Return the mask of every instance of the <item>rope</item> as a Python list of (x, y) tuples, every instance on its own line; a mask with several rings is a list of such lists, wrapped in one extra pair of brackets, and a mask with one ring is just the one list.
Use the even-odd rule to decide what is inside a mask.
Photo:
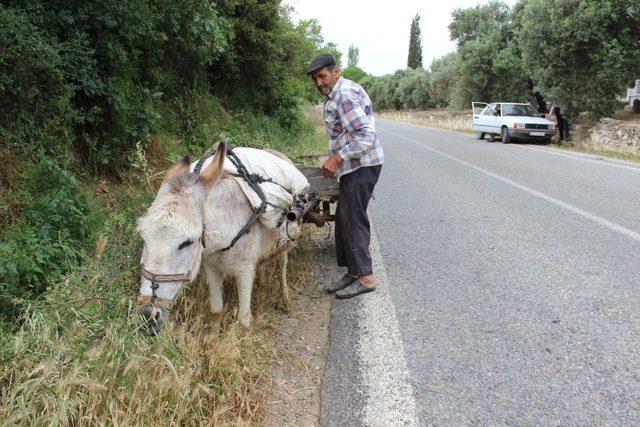
[(261, 201), (260, 206), (255, 209), (253, 214), (227, 247), (221, 250), (226, 251), (232, 248), (242, 236), (249, 233), (254, 224), (258, 221), (260, 216), (266, 212), (267, 206), (282, 210), (284, 214), (287, 210), (268, 201), (260, 184), (266, 182), (270, 182), (280, 186), (291, 194), (290, 190), (277, 183), (274, 183), (271, 178), (267, 179), (255, 173), (249, 173), (246, 167), (233, 151), (234, 146), (228, 146), (227, 153), (227, 157), (236, 168), (238, 173), (232, 175), (243, 179), (248, 183), (250, 188), (258, 195)]

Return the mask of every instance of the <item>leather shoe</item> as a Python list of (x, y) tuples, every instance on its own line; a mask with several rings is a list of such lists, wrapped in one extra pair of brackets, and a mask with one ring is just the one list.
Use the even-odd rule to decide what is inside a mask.
[(356, 278), (351, 276), (347, 274), (345, 274), (338, 282), (328, 285), (325, 288), (326, 292), (330, 293), (334, 293), (335, 292), (343, 289), (350, 285), (352, 282), (356, 280)]
[(356, 279), (348, 286), (341, 290), (336, 292), (336, 298), (341, 299), (348, 299), (354, 297), (358, 295), (375, 291), (376, 287), (374, 286), (372, 287), (364, 285), (363, 283)]

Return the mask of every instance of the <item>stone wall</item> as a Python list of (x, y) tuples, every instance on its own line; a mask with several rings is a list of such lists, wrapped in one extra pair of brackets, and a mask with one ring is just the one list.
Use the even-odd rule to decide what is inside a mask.
[(386, 111), (376, 112), (376, 117), (384, 118), (422, 125), (430, 127), (449, 129), (467, 132), (473, 132), (472, 125), (471, 110), (463, 110), (459, 112), (454, 112), (446, 110), (402, 110), (398, 111)]
[(617, 120), (609, 118), (603, 118), (593, 127), (586, 133), (585, 137), (576, 142), (581, 145), (593, 150), (604, 151), (611, 151), (636, 155), (640, 155), (640, 123)]

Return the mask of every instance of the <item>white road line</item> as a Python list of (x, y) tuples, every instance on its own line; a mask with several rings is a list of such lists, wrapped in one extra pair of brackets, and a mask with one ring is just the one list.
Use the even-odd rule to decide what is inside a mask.
[(408, 141), (425, 149), (429, 150), (449, 159), (471, 168), (530, 194), (576, 214), (584, 218), (606, 227), (615, 232), (640, 242), (640, 234), (634, 231), (619, 225), (599, 216), (590, 213), (565, 202), (518, 183), (507, 178), (484, 169), (416, 141), (385, 129), (383, 131)]
[(609, 159), (601, 158), (594, 158), (588, 155), (583, 155), (579, 153), (574, 154), (559, 152), (557, 150), (549, 149), (538, 148), (525, 145), (512, 145), (515, 147), (519, 147), (546, 153), (548, 154), (566, 157), (571, 158), (575, 160), (579, 160), (588, 162), (604, 166), (609, 166), (616, 167), (640, 173), (640, 165), (636, 166), (622, 164), (610, 161)]
[(376, 236), (372, 227), (370, 251), (373, 263), (373, 268), (377, 278), (377, 288), (375, 292), (359, 297), (360, 315), (362, 330), (359, 336), (357, 349), (365, 391), (366, 403), (363, 424), (367, 426), (418, 426), (416, 403), (405, 356), (394, 304), (388, 292), (389, 287), (385, 269), (381, 256)]

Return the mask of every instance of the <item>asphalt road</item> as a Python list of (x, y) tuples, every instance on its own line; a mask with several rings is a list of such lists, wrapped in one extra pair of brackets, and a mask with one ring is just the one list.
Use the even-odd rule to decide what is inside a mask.
[(332, 308), (330, 355), (322, 389), (321, 425), (531, 424), (558, 425), (593, 424), (640, 425), (640, 165), (601, 159), (538, 146), (481, 142), (472, 136), (378, 119), (377, 126), (387, 159), (369, 211), (376, 237), (371, 247), (380, 284), (378, 291), (347, 301), (334, 301)]

